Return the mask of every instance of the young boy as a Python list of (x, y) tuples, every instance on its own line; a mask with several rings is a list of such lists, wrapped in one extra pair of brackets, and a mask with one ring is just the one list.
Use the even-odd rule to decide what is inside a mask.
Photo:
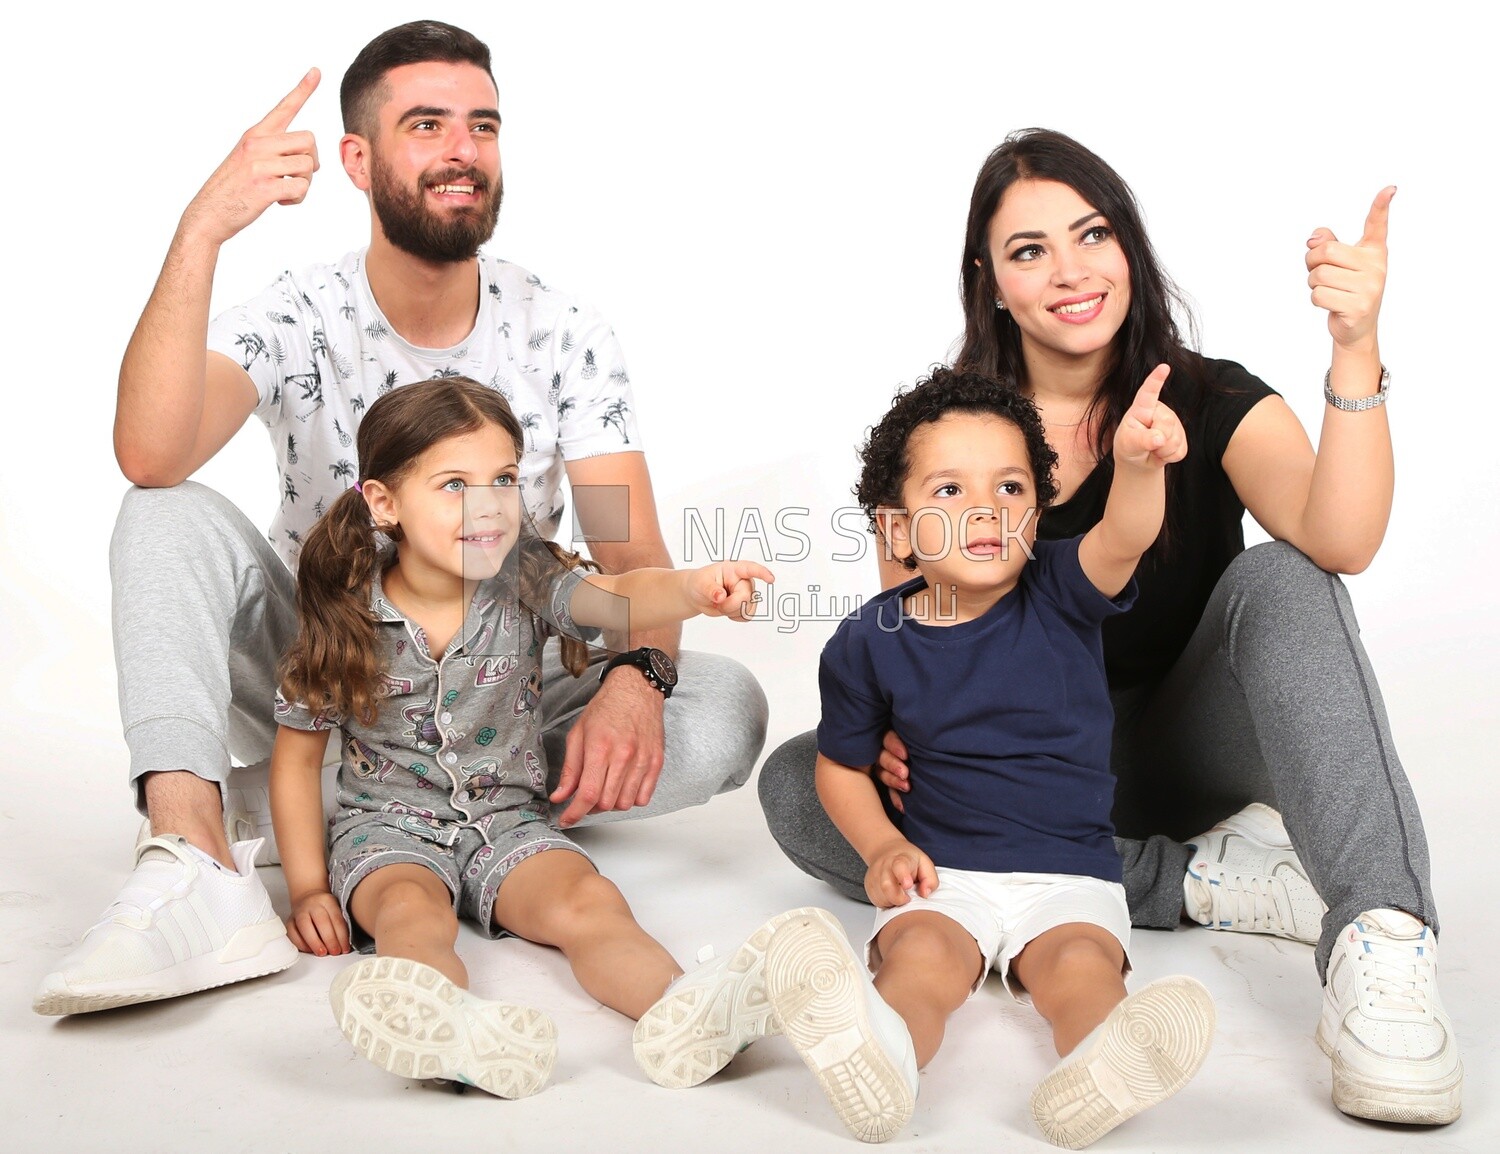
[[(1022, 395), (982, 376), (940, 369), (898, 399), (864, 446), (858, 499), (914, 579), (874, 598), (842, 623), (822, 654), (817, 789), (825, 809), (868, 866), (865, 889), (879, 911), (863, 966), (832, 918), (793, 916), (776, 929), (765, 951), (765, 986), (781, 1027), (819, 1079), (846, 1126), (867, 1142), (887, 1139), (911, 1117), (920, 1069), (937, 1053), (947, 1019), (994, 968), (1050, 1022), (1061, 1063), (1032, 1093), (1032, 1112), (1049, 1141), (1077, 1149), (1179, 1089), (1202, 1064), (1213, 1032), (1214, 1010), (1206, 990), (1190, 978), (1167, 978), (1127, 998), (1124, 983), (1129, 920), (1112, 830), (1111, 711), (1099, 627), (1134, 599), (1134, 568), (1161, 531), (1167, 466), (1188, 451), (1181, 423), (1158, 399), (1168, 369), (1162, 365), (1144, 383), (1113, 439), (1114, 474), (1104, 518), (1081, 539), (1037, 543), (1036, 516), (1056, 497), (1053, 454), (1034, 406)], [(912, 787), (894, 820), (869, 769), (893, 728), (909, 750)]]

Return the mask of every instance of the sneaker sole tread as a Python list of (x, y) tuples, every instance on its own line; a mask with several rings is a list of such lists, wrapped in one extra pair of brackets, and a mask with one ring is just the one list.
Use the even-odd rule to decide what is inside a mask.
[(549, 1016), (535, 1009), (467, 998), (464, 992), (434, 969), (408, 959), (373, 956), (343, 969), (330, 988), (330, 1003), (342, 1033), (362, 1056), (390, 1073), (414, 1079), (449, 1079), (472, 1085), (498, 1097), (514, 1099), (534, 1094), (546, 1084), (556, 1059), (556, 1028)]
[(864, 987), (857, 969), (862, 965), (843, 940), (842, 929), (831, 935), (823, 918), (788, 921), (771, 939), (766, 958), (766, 988), (787, 1038), (813, 1073), (847, 1129), (862, 1142), (882, 1142), (897, 1134), (913, 1115), (915, 1096), (903, 1073), (878, 1043), (866, 1010)]
[(1041, 1081), (1031, 1096), (1031, 1111), (1039, 1127), (1050, 1143), (1070, 1149), (1082, 1149), (1140, 1112), (1167, 1099), (1183, 1087), (1201, 1067), (1213, 1038), (1216, 1014), (1207, 989), (1191, 978), (1159, 980), (1126, 1000), (1086, 1056), (1058, 1068)]

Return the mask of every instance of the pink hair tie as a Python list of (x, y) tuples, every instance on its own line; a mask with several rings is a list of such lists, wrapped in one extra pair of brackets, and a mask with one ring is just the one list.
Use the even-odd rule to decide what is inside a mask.
[(362, 493), (362, 485), (360, 482), (356, 482), (353, 487), (356, 492)]

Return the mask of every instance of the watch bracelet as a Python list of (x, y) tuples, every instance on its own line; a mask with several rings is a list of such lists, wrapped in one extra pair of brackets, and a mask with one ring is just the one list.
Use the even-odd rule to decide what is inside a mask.
[(1367, 411), (1385, 403), (1388, 397), (1390, 382), (1390, 371), (1381, 363), (1380, 370), (1379, 386), (1376, 393), (1364, 397), (1351, 399), (1342, 397), (1334, 393), (1331, 388), (1331, 368), (1325, 372), (1324, 387), (1325, 401), (1342, 412), (1356, 412)]

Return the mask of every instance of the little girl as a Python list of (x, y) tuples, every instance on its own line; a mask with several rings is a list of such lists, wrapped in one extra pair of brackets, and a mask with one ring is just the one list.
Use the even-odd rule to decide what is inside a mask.
[[(754, 599), (753, 578), (773, 579), (760, 564), (724, 563), (689, 571), (641, 570), (607, 577), (528, 529), (517, 490), (522, 428), (500, 394), (463, 377), (403, 386), (374, 403), (358, 429), (359, 483), (336, 500), (306, 538), (298, 572), (299, 633), (284, 662), (271, 774), (273, 820), (291, 903), (289, 938), (303, 952), (338, 955), (372, 939), (375, 955), (341, 971), (329, 991), (335, 1015), (351, 1044), (375, 1064), (407, 1077), (455, 1079), (511, 1099), (540, 1090), (555, 1060), (555, 1027), (544, 1013), (473, 997), (455, 945), (459, 915), (473, 919), (491, 938), (511, 934), (562, 950), (584, 990), (604, 1004), (637, 1019), (682, 972), (666, 951), (637, 925), (623, 897), (576, 845), (550, 825), (538, 715), (541, 647), (549, 632), (561, 634), (564, 664), (577, 676), (586, 658), (585, 634), (659, 627), (701, 613), (744, 620)], [(343, 744), (336, 819), (325, 829), (319, 771), (329, 735), (337, 728)]]

